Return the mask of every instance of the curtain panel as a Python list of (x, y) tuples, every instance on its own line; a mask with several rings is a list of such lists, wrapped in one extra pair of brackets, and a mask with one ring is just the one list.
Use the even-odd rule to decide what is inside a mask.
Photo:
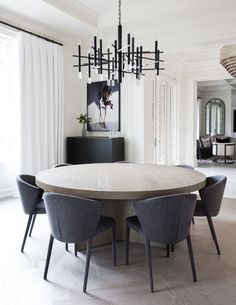
[(21, 141), (20, 168), (22, 173), (35, 174), (41, 170), (53, 167), (56, 164), (63, 162), (63, 138), (64, 124), (63, 120), (64, 90), (63, 47), (25, 33), (21, 33), (19, 46), (20, 62), (20, 81), (21, 107)]

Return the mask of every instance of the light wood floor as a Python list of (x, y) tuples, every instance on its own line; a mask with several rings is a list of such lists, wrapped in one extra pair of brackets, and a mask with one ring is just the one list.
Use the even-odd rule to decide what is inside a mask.
[(74, 257), (73, 252), (69, 253), (65, 252), (63, 244), (56, 242), (53, 251), (48, 276), (49, 281), (45, 282), (42, 278), (47, 248), (49, 231), (46, 216), (39, 216), (36, 220), (33, 236), (26, 241), (25, 254), (20, 253), (20, 246), (26, 222), (26, 216), (22, 213), (20, 204), (17, 199), (0, 200), (0, 238), (1, 242), (0, 261), (0, 305), (87, 305), (102, 304), (113, 305), (153, 305), (236, 305), (236, 200), (224, 199), (221, 213), (215, 220), (215, 226), (222, 252), (221, 256), (216, 255), (216, 251), (205, 219), (196, 219), (196, 224), (191, 229), (198, 279), (198, 283), (193, 283), (187, 251), (185, 242), (179, 244), (170, 258), (166, 258), (164, 249), (158, 248), (152, 248), (155, 285), (156, 292), (152, 295), (149, 291), (148, 278), (144, 249), (142, 245), (136, 244), (131, 245), (130, 266), (124, 266), (124, 242), (118, 243), (118, 267), (111, 267), (111, 249), (110, 245), (93, 249), (92, 259), (87, 290), (87, 294), (82, 293), (82, 283), (85, 258), (84, 253), (80, 253), (78, 258)]

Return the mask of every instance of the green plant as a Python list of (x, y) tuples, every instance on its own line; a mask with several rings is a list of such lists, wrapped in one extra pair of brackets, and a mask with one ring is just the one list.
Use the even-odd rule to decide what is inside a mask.
[(75, 119), (77, 119), (79, 123), (83, 124), (83, 128), (85, 128), (85, 124), (87, 124), (91, 122), (92, 122), (92, 118), (90, 117), (88, 117), (87, 113), (85, 114), (80, 114), (80, 116)]

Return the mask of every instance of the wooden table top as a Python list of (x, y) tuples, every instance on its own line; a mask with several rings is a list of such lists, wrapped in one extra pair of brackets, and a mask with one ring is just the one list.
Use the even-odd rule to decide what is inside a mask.
[(42, 171), (36, 175), (36, 184), (46, 191), (97, 199), (116, 200), (133, 200), (180, 193), (192, 192), (204, 188), (206, 179), (205, 175), (197, 171), (180, 167), (148, 164), (122, 163), (97, 163), (95, 164), (85, 164), (60, 167)]

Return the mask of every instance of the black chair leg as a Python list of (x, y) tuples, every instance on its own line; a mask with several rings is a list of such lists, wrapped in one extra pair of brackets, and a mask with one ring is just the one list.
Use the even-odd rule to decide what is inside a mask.
[(68, 248), (68, 243), (65, 243), (65, 250), (68, 251), (69, 251)]
[(75, 243), (74, 246), (74, 254), (77, 258), (77, 243)]
[(50, 236), (47, 255), (45, 266), (44, 275), (43, 279), (44, 277), (44, 280), (47, 280), (47, 275), (50, 261), (53, 244), (54, 238), (51, 234)]
[(171, 252), (174, 252), (175, 248), (175, 244), (171, 244)]
[(127, 266), (129, 263), (129, 249), (130, 233), (130, 227), (128, 226), (126, 226), (126, 235), (125, 250), (125, 262)]
[(33, 217), (32, 224), (31, 222), (31, 227), (29, 233), (29, 237), (31, 237), (32, 232), (34, 225), (36, 217), (37, 214), (34, 214)]
[(145, 245), (147, 258), (147, 262), (149, 273), (150, 289), (152, 293), (154, 292), (153, 279), (152, 265), (151, 254), (150, 244), (150, 240), (145, 240)]
[(213, 223), (212, 218), (209, 216), (207, 216), (207, 218), (210, 229), (213, 240), (214, 240), (218, 255), (220, 255), (221, 254), (217, 239)]
[(188, 249), (191, 265), (192, 273), (193, 277), (193, 281), (196, 282), (197, 282), (197, 278), (196, 273), (195, 266), (193, 253), (191, 240), (190, 235), (188, 235), (187, 240)]
[(90, 238), (87, 242), (87, 246), (86, 261), (85, 272), (84, 279), (83, 290), (84, 294), (86, 292), (87, 284), (88, 276), (90, 261), (91, 253), (92, 241)]
[(167, 244), (166, 247), (166, 257), (170, 257), (170, 244)]
[(116, 228), (115, 224), (112, 228), (112, 254), (113, 266), (116, 266)]
[(29, 215), (27, 224), (23, 240), (21, 248), (21, 252), (24, 252), (24, 248), (27, 237), (29, 230), (33, 215)]
[(195, 222), (194, 217), (192, 217), (192, 223), (194, 226)]

